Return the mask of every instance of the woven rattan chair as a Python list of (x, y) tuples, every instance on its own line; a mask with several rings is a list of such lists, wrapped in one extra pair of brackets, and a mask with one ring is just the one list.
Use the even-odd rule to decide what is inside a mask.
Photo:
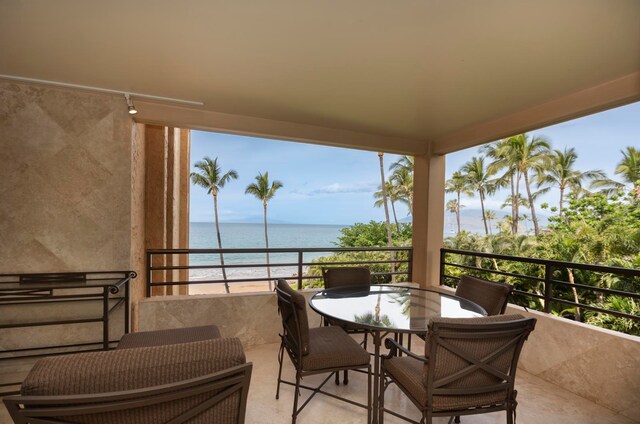
[[(322, 268), (322, 274), (325, 288), (328, 289), (342, 287), (359, 287), (368, 288), (371, 284), (371, 274), (368, 267), (335, 267), (333, 268)], [(367, 350), (368, 332), (362, 328), (356, 327), (347, 323), (337, 322), (330, 319), (324, 319), (325, 324), (334, 325), (338, 325), (342, 328), (349, 334), (363, 334), (363, 346)], [(344, 376), (343, 383), (348, 385), (348, 371), (344, 371)], [(335, 373), (335, 383), (340, 384), (339, 373)]]
[[(371, 376), (370, 355), (339, 326), (323, 326), (309, 329), (306, 305), (306, 299), (299, 293), (291, 288), (285, 280), (278, 280), (276, 287), (279, 312), (281, 316), (283, 327), (283, 331), (281, 335), (281, 345), (278, 356), (279, 366), (277, 385), (276, 399), (279, 399), (280, 387), (281, 383), (295, 386), (292, 419), (292, 423), (296, 422), (297, 416), (308, 403), (316, 394), (321, 393), (367, 410), (367, 422), (371, 422)], [(358, 403), (321, 390), (333, 373), (348, 369), (358, 370), (366, 372), (368, 381), (367, 404)], [(296, 383), (282, 380), (282, 370), (285, 350), (296, 370)], [(330, 373), (318, 387), (312, 387), (301, 384), (301, 379), (306, 376), (324, 373)], [(313, 391), (310, 397), (298, 408), (299, 388)]]
[[(382, 359), (383, 376), (396, 383), (422, 413), (422, 423), (431, 424), (434, 416), (458, 416), (485, 413), (503, 410), (507, 412), (507, 423), (514, 424), (517, 403), (514, 383), (518, 359), (524, 342), (534, 328), (536, 320), (518, 315), (498, 315), (478, 318), (434, 318), (429, 326), (425, 348), (425, 357), (419, 356), (407, 350), (389, 338), (384, 342), (391, 352)], [(400, 415), (384, 408), (384, 385), (381, 389), (379, 413), (382, 419), (385, 412), (398, 416)], [(400, 357), (396, 356), (400, 349), (407, 355)]]
[(512, 285), (487, 280), (467, 275), (462, 275), (456, 289), (456, 296), (469, 300), (483, 307), (488, 315), (495, 315), (504, 314), (506, 309), (509, 297), (513, 289)]

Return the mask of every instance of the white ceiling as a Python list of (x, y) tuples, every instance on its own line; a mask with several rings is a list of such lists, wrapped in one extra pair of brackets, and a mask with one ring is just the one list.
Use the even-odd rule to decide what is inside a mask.
[(269, 0), (184, 1), (156, 0), (58, 0), (0, 1), (0, 74), (45, 79), (205, 102), (206, 110), (421, 140), (438, 139), (466, 127), (524, 109), (640, 70), (640, 1), (634, 0)]

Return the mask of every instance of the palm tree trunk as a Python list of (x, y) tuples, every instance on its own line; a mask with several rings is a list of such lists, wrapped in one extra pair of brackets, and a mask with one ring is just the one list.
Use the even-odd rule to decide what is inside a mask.
[[(266, 202), (263, 203), (264, 209), (264, 229), (266, 249), (269, 249), (268, 235), (267, 222), (267, 206)], [(269, 288), (270, 292), (272, 290), (271, 269), (269, 265), (270, 265), (269, 253), (267, 250), (266, 255), (266, 259), (268, 279)]]
[(519, 227), (519, 201), (520, 195), (519, 197), (520, 183), (521, 175), (520, 171), (516, 171), (515, 197), (512, 198), (512, 205), (514, 209), (515, 214), (513, 216), (513, 223), (515, 231), (514, 235), (517, 234)]
[[(575, 283), (575, 278), (573, 272), (571, 268), (567, 268), (569, 281), (573, 286)], [(579, 303), (579, 298), (575, 286), (571, 287), (575, 303)], [(575, 320), (577, 321), (581, 321), (581, 313), (580, 308), (576, 306)]]
[(391, 203), (393, 215), (396, 227), (398, 234), (400, 234), (400, 228), (399, 223), (397, 219), (395, 207), (394, 202), (395, 201), (391, 200)]
[(560, 186), (560, 191), (559, 210), (559, 217), (562, 217), (563, 209), (563, 204), (564, 192), (565, 188), (562, 186)]
[[(389, 214), (389, 210), (387, 202), (387, 194), (384, 173), (383, 152), (378, 152), (380, 168), (381, 184), (383, 196), (383, 201), (385, 214), (386, 224), (388, 243), (388, 247), (393, 247), (391, 227)], [(391, 283), (395, 282), (395, 254), (391, 250), (390, 255)]]
[[(221, 236), (219, 226), (218, 216), (217, 203), (217, 195), (215, 194), (213, 195), (214, 203), (214, 208), (215, 222), (217, 238), (218, 246), (219, 249), (222, 249)], [(226, 272), (223, 253), (220, 251), (220, 261), (222, 268), (221, 267), (225, 288), (226, 293), (230, 293)]]
[(461, 193), (460, 191), (457, 191), (457, 200), (458, 204), (456, 212), (457, 228), (457, 235), (459, 235), (461, 230), (460, 215), (460, 211), (461, 207), (460, 203)]
[(528, 177), (528, 172), (524, 171), (525, 184), (526, 188), (532, 216), (532, 220), (534, 227), (534, 233), (537, 237), (539, 234), (539, 227), (538, 222), (535, 211), (535, 207), (531, 193), (529, 180)]
[(512, 200), (511, 204), (512, 216), (512, 234), (517, 234), (517, 219), (515, 218), (517, 214), (517, 209), (515, 201), (515, 179), (514, 172), (512, 172), (510, 178), (511, 192)]
[(489, 235), (489, 231), (488, 229), (487, 222), (484, 205), (484, 195), (483, 190), (479, 190), (479, 195), (481, 203), (482, 218), (483, 220), (486, 235)]

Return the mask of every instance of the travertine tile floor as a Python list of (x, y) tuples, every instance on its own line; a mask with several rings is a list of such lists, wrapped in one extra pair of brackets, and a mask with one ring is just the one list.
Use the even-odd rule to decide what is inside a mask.
[[(516, 387), (518, 394), (517, 424), (568, 424), (572, 423), (617, 424), (632, 424), (636, 422), (520, 370), (516, 378)], [(247, 360), (254, 364), (248, 404), (247, 423), (290, 423), (294, 390), (292, 386), (282, 385), (279, 400), (275, 400), (276, 381), (278, 369), (277, 359), (278, 347), (277, 343), (250, 348), (247, 352)], [(323, 395), (318, 394), (305, 408), (298, 417), (298, 424), (353, 424), (366, 422), (366, 411)], [(324, 386), (327, 391), (364, 403), (366, 394), (366, 375), (351, 372), (348, 386), (336, 386), (332, 379)], [(397, 411), (414, 419), (420, 419), (413, 404), (393, 385), (386, 390), (385, 406)], [(506, 423), (506, 414), (502, 412), (462, 417), (462, 424), (483, 424)], [(291, 381), (295, 381), (295, 371), (289, 360), (285, 355), (284, 376)], [(322, 381), (322, 375), (305, 378), (306, 384), (313, 386)], [(385, 418), (385, 424), (398, 424), (407, 422), (387, 414)], [(448, 422), (448, 418), (438, 418), (433, 421), (439, 424)], [(301, 399), (305, 400), (309, 392), (303, 389)], [(422, 347), (415, 347), (414, 351), (419, 352)]]
[[(571, 424), (575, 423), (594, 424), (631, 424), (640, 422), (631, 420), (520, 370), (517, 377), (516, 387), (518, 392), (517, 424)], [(247, 360), (254, 363), (248, 403), (246, 422), (251, 424), (266, 423), (273, 424), (290, 423), (293, 401), (293, 386), (282, 385), (279, 400), (275, 400), (276, 381), (278, 369), (277, 360), (278, 344), (268, 344), (247, 349)], [(298, 417), (298, 424), (353, 424), (366, 422), (366, 411), (364, 410), (319, 394), (307, 406)], [(348, 386), (336, 386), (331, 379), (325, 386), (326, 390), (357, 401), (364, 402), (366, 394), (366, 378), (363, 374), (351, 372)], [(415, 419), (419, 417), (414, 407), (394, 385), (387, 388), (385, 400), (387, 407)], [(483, 424), (506, 423), (506, 415), (502, 412), (462, 417), (462, 424)], [(286, 355), (283, 375), (290, 380), (294, 379), (294, 370)], [(3, 405), (0, 409), (0, 424), (12, 423)], [(324, 376), (313, 376), (304, 379), (306, 384), (314, 386), (322, 380)], [(406, 422), (386, 414), (385, 424), (398, 424)], [(448, 418), (437, 418), (434, 423), (448, 423)], [(301, 400), (305, 400), (309, 392), (303, 389)], [(414, 343), (414, 351), (420, 352), (422, 348)]]

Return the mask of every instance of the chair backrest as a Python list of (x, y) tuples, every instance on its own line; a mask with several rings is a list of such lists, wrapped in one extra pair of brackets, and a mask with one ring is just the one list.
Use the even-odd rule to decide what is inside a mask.
[(322, 272), (325, 288), (332, 288), (350, 286), (371, 286), (371, 274), (368, 267), (335, 267), (333, 268), (323, 268)]
[(302, 356), (308, 354), (309, 350), (309, 333), (308, 320), (306, 306), (306, 300), (303, 295), (291, 288), (287, 281), (283, 279), (279, 279), (275, 287), (278, 301), (278, 309), (281, 316), (283, 327), (283, 333), (282, 335), (285, 346), (294, 363), (300, 364)]
[(462, 275), (456, 289), (456, 296), (469, 300), (483, 307), (488, 315), (495, 315), (504, 314), (506, 309), (509, 297), (513, 289), (512, 285), (487, 280), (467, 275)]
[(514, 401), (514, 383), (518, 359), (524, 342), (535, 326), (536, 320), (518, 315), (500, 315), (478, 318), (434, 318), (428, 328), (425, 349), (425, 355), (430, 358), (424, 367), (423, 379), (429, 398), (429, 403), (434, 409), (453, 410), (492, 405)]
[(48, 357), (38, 361), (22, 384), (21, 395), (3, 398), (4, 402), (14, 422), (18, 424), (33, 423), (85, 423), (89, 424), (112, 423), (184, 423), (197, 421), (230, 424), (244, 423), (252, 365), (246, 361), (240, 340), (235, 338), (220, 338), (211, 340), (169, 345), (74, 354)]

